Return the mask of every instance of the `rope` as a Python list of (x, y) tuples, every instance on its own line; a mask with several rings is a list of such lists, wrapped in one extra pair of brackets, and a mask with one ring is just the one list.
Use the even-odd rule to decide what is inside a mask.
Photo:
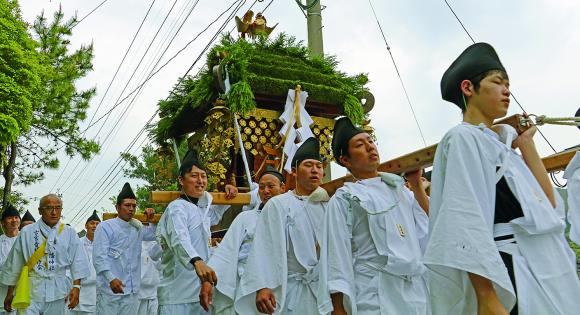
[(386, 47), (398, 76), (407, 101), (410, 108), (416, 124), (423, 142), (425, 147), (427, 147), (427, 144), (413, 107), (409, 96), (402, 78), (396, 63), (393, 55), (391, 51), (391, 48), (388, 43), (387, 40), (377, 16), (373, 5), (371, 1), (372, 0), (368, 0), (376, 21), (385, 43)]
[(536, 125), (540, 126), (546, 124), (561, 125), (576, 126), (580, 126), (580, 117), (547, 117), (544, 115), (537, 116), (533, 115), (529, 115), (531, 116), (535, 116), (536, 118)]

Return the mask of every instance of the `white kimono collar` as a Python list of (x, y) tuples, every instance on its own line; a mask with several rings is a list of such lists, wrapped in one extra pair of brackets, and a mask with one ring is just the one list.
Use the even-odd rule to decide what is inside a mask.
[(308, 196), (300, 196), (296, 194), (294, 190), (292, 192), (295, 197), (302, 200), (303, 199), (307, 198), (309, 201), (314, 202), (325, 202), (329, 200), (330, 198), (326, 190), (320, 186), (319, 186)]
[(209, 205), (210, 205), (213, 199), (212, 195), (206, 191), (205, 190), (203, 194), (199, 199), (197, 205), (198, 207), (202, 208), (206, 208), (208, 204)]
[(128, 221), (125, 221), (117, 217), (117, 222), (123, 227), (131, 226), (137, 229), (137, 230), (141, 230), (143, 226), (143, 224), (138, 220), (134, 218), (130, 218), (132, 219)]
[(56, 238), (58, 233), (58, 229), (61, 223), (60, 220), (52, 227), (50, 227), (44, 222), (42, 218), (37, 222), (40, 231), (45, 238), (46, 236), (46, 242), (45, 253), (55, 253), (56, 249), (55, 250)]
[(474, 128), (480, 129), (485, 134), (494, 138), (499, 141), (500, 139), (499, 135), (495, 132), (486, 126), (485, 124), (481, 123), (479, 125), (475, 125), (465, 122), (463, 122), (460, 124)]

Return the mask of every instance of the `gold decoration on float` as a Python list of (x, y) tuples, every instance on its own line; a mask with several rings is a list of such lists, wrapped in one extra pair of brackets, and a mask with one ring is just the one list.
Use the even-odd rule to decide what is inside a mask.
[(222, 100), (217, 99), (214, 103), (214, 105), (210, 110), (204, 120), (205, 124), (205, 128), (196, 132), (189, 140), (190, 147), (198, 147), (200, 161), (207, 167), (208, 183), (212, 190), (217, 191), (222, 191), (224, 186), (228, 183), (227, 178), (227, 174), (232, 162), (235, 137), (235, 132), (231, 113)]
[[(243, 130), (242, 139), (245, 149), (253, 155), (258, 155), (259, 145), (264, 147), (275, 148), (281, 141), (279, 130), (282, 126), (278, 119), (281, 113), (276, 111), (258, 108), (244, 116), (239, 118), (239, 123)], [(310, 126), (317, 138), (321, 144), (320, 154), (328, 160), (332, 159), (331, 142), (331, 135), (333, 131), (334, 123), (333, 119), (312, 116), (314, 123)]]

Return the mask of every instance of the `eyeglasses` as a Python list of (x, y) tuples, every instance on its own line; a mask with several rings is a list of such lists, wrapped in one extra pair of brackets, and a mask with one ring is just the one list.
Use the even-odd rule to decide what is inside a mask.
[(62, 210), (62, 206), (46, 206), (42, 207), (42, 209), (50, 212), (55, 212), (60, 211)]

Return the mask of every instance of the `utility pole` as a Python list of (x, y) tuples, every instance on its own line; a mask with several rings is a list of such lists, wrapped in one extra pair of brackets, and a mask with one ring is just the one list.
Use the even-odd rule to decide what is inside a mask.
[(307, 14), (308, 43), (309, 49), (316, 55), (322, 56), (324, 54), (323, 47), (322, 22), (321, 11), (321, 7), (320, 0), (306, 0)]
[[(306, 0), (306, 6), (308, 38), (308, 47), (314, 55), (323, 56), (324, 52), (323, 47), (322, 21), (321, 10), (321, 5), (320, 0)], [(324, 173), (323, 182), (327, 182), (331, 180), (331, 171), (330, 162), (324, 168)]]

